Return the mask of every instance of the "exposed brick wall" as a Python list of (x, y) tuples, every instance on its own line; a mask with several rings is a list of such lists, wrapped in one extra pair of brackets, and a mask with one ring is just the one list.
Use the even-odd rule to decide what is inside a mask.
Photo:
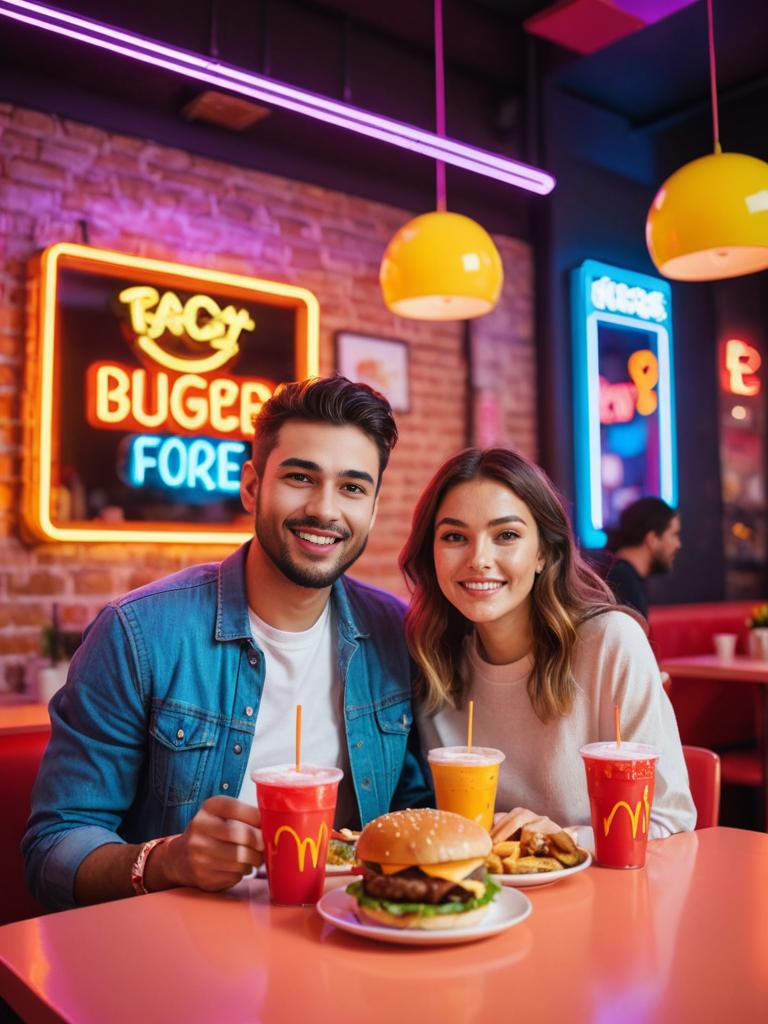
[[(56, 240), (81, 240), (80, 220), (87, 223), (90, 244), (138, 254), (302, 284), (315, 292), (321, 304), (321, 372), (334, 370), (334, 335), (339, 329), (402, 339), (409, 344), (411, 411), (398, 417), (402, 437), (385, 480), (379, 517), (366, 554), (354, 574), (402, 594), (404, 589), (395, 565), (418, 493), (441, 460), (466, 443), (465, 410), (467, 378), (461, 325), (422, 323), (396, 318), (385, 309), (378, 286), (378, 265), (388, 239), (413, 213), (318, 187), (204, 159), (188, 153), (37, 112), (0, 103), (0, 691), (19, 687), (25, 660), (40, 648), (41, 626), (49, 621), (52, 602), (57, 600), (64, 627), (81, 628), (108, 598), (191, 563), (223, 557), (228, 548), (48, 544), (26, 544), (20, 533), (22, 398), (27, 260)], [(507, 274), (502, 300), (494, 313), (473, 325), (476, 387), (493, 396), (499, 414), (494, 437), (535, 457), (535, 380), (532, 329), (532, 261), (528, 246), (514, 239), (497, 238)]]

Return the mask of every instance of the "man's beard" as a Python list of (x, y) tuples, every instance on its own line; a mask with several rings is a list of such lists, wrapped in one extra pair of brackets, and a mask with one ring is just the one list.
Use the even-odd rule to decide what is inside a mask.
[(649, 570), (649, 575), (652, 576), (666, 574), (671, 572), (673, 566), (671, 561), (655, 555), (652, 559)]
[[(297, 565), (292, 558), (286, 541), (260, 524), (258, 501), (255, 525), (255, 535), (262, 549), (276, 567), (288, 580), (297, 585), (308, 588), (322, 589), (330, 586), (353, 565), (363, 553), (367, 544), (367, 533), (362, 539), (358, 546), (349, 553), (344, 562), (330, 566), (317, 566)], [(349, 538), (350, 534), (339, 530), (338, 526), (320, 523), (317, 519), (288, 520), (284, 525), (292, 530), (301, 529), (308, 531), (313, 529), (336, 533), (342, 538), (342, 543)]]

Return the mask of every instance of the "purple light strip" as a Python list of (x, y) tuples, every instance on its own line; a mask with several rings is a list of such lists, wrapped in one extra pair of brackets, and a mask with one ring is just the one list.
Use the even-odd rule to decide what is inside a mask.
[(453, 165), (543, 195), (549, 194), (556, 182), (552, 176), (536, 168), (418, 128), (263, 77), (203, 56), (26, 0), (0, 0), (0, 16), (52, 32), (200, 81), (266, 102)]
[[(435, 107), (436, 131), (438, 136), (445, 137), (446, 133), (444, 59), (443, 36), (443, 21), (442, 0), (434, 0), (434, 33), (435, 63)], [(447, 196), (445, 162), (439, 159), (436, 163), (436, 183), (437, 211), (444, 212), (447, 208)]]

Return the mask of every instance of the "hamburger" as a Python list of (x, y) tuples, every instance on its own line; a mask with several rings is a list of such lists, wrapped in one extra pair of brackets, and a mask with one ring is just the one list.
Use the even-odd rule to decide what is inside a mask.
[(486, 877), (485, 860), (491, 850), (491, 837), (480, 825), (457, 814), (431, 809), (390, 812), (370, 822), (362, 831), (356, 849), (360, 879), (346, 889), (357, 901), (357, 916), (361, 921), (398, 928), (441, 930), (473, 926), (484, 916), (500, 887)]

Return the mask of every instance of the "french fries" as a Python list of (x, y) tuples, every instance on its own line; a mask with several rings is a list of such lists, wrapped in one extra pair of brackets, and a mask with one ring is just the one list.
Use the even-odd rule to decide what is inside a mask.
[(521, 828), (519, 840), (506, 840), (494, 843), (491, 853), (486, 860), (486, 869), (493, 874), (527, 874), (551, 872), (578, 865), (587, 859), (587, 853), (576, 845), (570, 834), (564, 830), (547, 834), (531, 829)]

